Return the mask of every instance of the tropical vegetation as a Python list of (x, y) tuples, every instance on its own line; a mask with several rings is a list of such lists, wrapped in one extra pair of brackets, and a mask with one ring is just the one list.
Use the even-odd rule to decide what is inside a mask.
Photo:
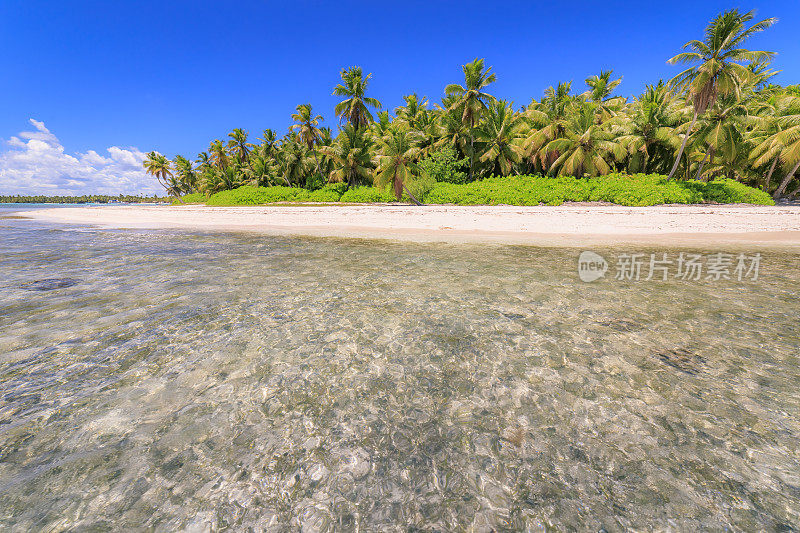
[(154, 195), (150, 197), (134, 195), (120, 195), (115, 196), (105, 195), (58, 196), (34, 195), (26, 195), (0, 196), (0, 203), (42, 203), (65, 204), (110, 203), (161, 203), (167, 201), (167, 198), (160, 198)]
[[(765, 192), (726, 178), (705, 182), (693, 180), (670, 180), (664, 175), (638, 175), (612, 174), (588, 178), (528, 176), (495, 177), (459, 184), (444, 182), (436, 183), (421, 195), (426, 203), (468, 205), (559, 205), (565, 202), (605, 202), (630, 206), (646, 206), (660, 204), (728, 203), (773, 204), (772, 198)], [(261, 187), (245, 186), (216, 193), (208, 197), (199, 192), (182, 198), (183, 203), (203, 203), (216, 206), (257, 205), (282, 202), (340, 203), (360, 203), (391, 202), (396, 200), (394, 184), (389, 183), (383, 188), (368, 186), (346, 187), (346, 184), (330, 184), (313, 191), (304, 188), (279, 186)], [(414, 201), (418, 199), (409, 194), (405, 199)]]
[[(290, 201), (354, 201), (473, 202), (482, 197), (484, 203), (556, 203), (570, 199), (610, 201), (630, 205), (648, 205), (653, 202), (737, 201), (746, 198), (767, 204), (768, 198), (800, 195), (800, 85), (780, 86), (771, 81), (776, 72), (770, 68), (774, 52), (746, 49), (748, 39), (777, 22), (770, 17), (754, 23), (754, 13), (731, 9), (712, 19), (700, 39), (691, 40), (668, 63), (686, 66), (669, 79), (647, 85), (640, 95), (629, 97), (618, 94), (623, 78), (606, 69), (585, 79), (585, 89), (577, 90), (571, 81), (558, 81), (522, 108), (491, 93), (497, 75), (479, 58), (462, 66), (463, 81), (446, 85), (439, 103), (413, 93), (403, 97), (403, 104), (390, 111), (369, 94), (370, 75), (358, 67), (344, 68), (332, 94), (341, 99), (333, 111), (339, 122), (335, 132), (308, 103), (298, 105), (291, 128), (282, 136), (268, 128), (256, 139), (243, 129), (235, 129), (223, 140), (216, 139), (193, 160), (179, 155), (171, 161), (158, 152), (150, 152), (143, 165), (179, 202), (204, 201), (215, 203)], [(761, 193), (742, 191), (757, 188)]]

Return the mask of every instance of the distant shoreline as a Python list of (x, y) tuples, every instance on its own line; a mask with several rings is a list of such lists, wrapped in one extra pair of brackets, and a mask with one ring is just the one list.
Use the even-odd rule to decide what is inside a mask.
[(555, 246), (576, 246), (629, 244), (647, 244), (671, 246), (746, 246), (800, 248), (800, 206), (702, 205), (663, 205), (648, 207), (632, 207), (597, 205), (573, 205), (532, 207), (427, 205), (419, 206), (395, 205), (295, 205), (238, 207), (180, 206), (108, 206), (66, 207), (15, 212), (15, 215), (46, 222), (95, 225), (108, 228), (179, 229), (202, 231), (240, 231), (279, 235), (371, 238), (431, 242), (492, 242)]

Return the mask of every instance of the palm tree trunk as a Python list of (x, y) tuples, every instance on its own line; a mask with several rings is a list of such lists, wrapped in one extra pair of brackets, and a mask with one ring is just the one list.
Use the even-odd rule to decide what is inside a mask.
[(696, 110), (694, 110), (693, 117), (692, 121), (685, 135), (683, 140), (678, 154), (674, 164), (667, 178), (672, 178), (676, 171), (684, 151), (687, 142), (691, 132), (695, 124), (698, 115)]
[(406, 186), (404, 182), (402, 185), (403, 189), (409, 196), (415, 204), (415, 205), (419, 206), (423, 205), (409, 190)]
[(474, 118), (471, 118), (470, 123), (470, 181), (474, 180), (473, 179), (474, 157)]
[(777, 200), (781, 195), (784, 191), (795, 174), (800, 166), (800, 158), (792, 169), (786, 176), (778, 188), (773, 195), (773, 198)]
[(645, 142), (643, 156), (644, 161), (643, 164), (643, 169), (642, 169), (644, 174), (647, 174), (650, 156), (649, 158), (649, 152), (647, 144)]
[(695, 180), (699, 180), (701, 176), (703, 168), (704, 168), (706, 161), (710, 154), (713, 158), (713, 147), (709, 146), (705, 154), (703, 159), (700, 164), (699, 167)]
[(771, 177), (776, 167), (776, 165), (778, 161), (778, 157), (776, 156), (773, 160), (773, 161), (769, 170), (766, 176), (765, 175), (764, 189), (762, 189), (766, 192), (768, 192), (769, 185), (771, 180)]

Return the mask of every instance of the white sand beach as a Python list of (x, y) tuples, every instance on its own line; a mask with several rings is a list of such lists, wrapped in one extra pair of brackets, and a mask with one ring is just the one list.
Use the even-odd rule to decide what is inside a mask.
[(94, 225), (111, 228), (178, 228), (205, 231), (252, 231), (272, 234), (400, 239), (404, 240), (458, 242), (481, 241), (560, 246), (598, 244), (631, 243), (675, 245), (737, 245), (800, 248), (800, 206), (702, 205), (667, 205), (647, 207), (630, 207), (603, 205), (577, 205), (520, 207), (516, 206), (388, 205), (301, 205), (293, 204), (246, 207), (168, 206), (95, 206), (43, 209), (14, 213), (41, 221)]

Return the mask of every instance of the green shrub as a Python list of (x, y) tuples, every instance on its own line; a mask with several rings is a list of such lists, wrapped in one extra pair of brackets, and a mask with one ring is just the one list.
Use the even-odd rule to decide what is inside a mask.
[(467, 175), (463, 170), (467, 168), (468, 162), (467, 158), (458, 160), (456, 151), (450, 147), (445, 147), (443, 149), (433, 152), (419, 163), (420, 174), (436, 182), (462, 184), (466, 182)]
[(309, 193), (308, 197), (308, 201), (315, 202), (339, 202), (342, 194), (338, 189), (326, 186), (322, 188)]
[(382, 190), (375, 187), (367, 186), (361, 186), (348, 189), (341, 197), (339, 201), (350, 203), (363, 203), (394, 202), (396, 201), (393, 193), (387, 188)]
[(305, 189), (281, 186), (261, 187), (244, 186), (236, 189), (223, 191), (215, 194), (208, 198), (207, 205), (221, 206), (234, 205), (258, 205), (277, 202), (292, 202), (307, 201), (311, 193)]
[(181, 197), (180, 202), (177, 198), (172, 200), (172, 205), (191, 204), (204, 204), (207, 199), (207, 195), (200, 193), (191, 193)]
[[(484, 205), (559, 205), (565, 202), (599, 201), (628, 206), (647, 206), (661, 204), (691, 204), (709, 202), (775, 205), (770, 196), (766, 193), (730, 179), (718, 180), (711, 182), (669, 180), (663, 175), (635, 175), (614, 174), (605, 176), (590, 178), (529, 176), (495, 177), (463, 184), (436, 182), (427, 174), (407, 184), (409, 188), (418, 199), (430, 204)], [(386, 203), (396, 201), (390, 185), (383, 189), (367, 186), (347, 189), (346, 183), (328, 184), (315, 191), (281, 186), (265, 187), (246, 186), (233, 190), (219, 192), (207, 198), (201, 194), (186, 195), (182, 199), (184, 203), (204, 203), (217, 206), (240, 205), (258, 205), (279, 202), (315, 202)], [(402, 201), (411, 201), (405, 192)]]
[(437, 183), (425, 196), (425, 202), (435, 204), (449, 203), (461, 205), (495, 205), (499, 204), (518, 205), (558, 205), (568, 201), (600, 201), (629, 206), (646, 206), (671, 203), (686, 204), (709, 202), (732, 203), (751, 203), (772, 206), (772, 200), (766, 193), (732, 180), (724, 180), (707, 183), (692, 181), (687, 182), (668, 180), (666, 176), (637, 174), (633, 175), (613, 174), (591, 178), (523, 176), (496, 177), (460, 185), (448, 183)]
[(774, 205), (774, 201), (769, 194), (761, 190), (753, 188), (731, 179), (724, 179), (720, 180), (715, 180), (706, 184), (704, 195), (706, 201), (722, 203), (742, 203), (762, 205)]
[(694, 190), (683, 182), (668, 180), (666, 176), (637, 174), (633, 175), (614, 174), (606, 176), (590, 178), (591, 188), (590, 201), (603, 201), (626, 206), (646, 206), (673, 203), (684, 204), (699, 203), (703, 201), (701, 192)]
[[(406, 183), (406, 186), (413, 196), (420, 201), (437, 185), (436, 181), (428, 175), (424, 174)], [(412, 201), (406, 191), (403, 191), (401, 201), (409, 203)]]
[(525, 176), (511, 176), (509, 177), (496, 177), (460, 185), (448, 183), (437, 183), (425, 197), (426, 203), (451, 203), (463, 205), (496, 205), (500, 204), (517, 205), (537, 205), (542, 204), (559, 205), (565, 201), (584, 201), (588, 199), (588, 181), (571, 178), (552, 178)]
[(326, 181), (321, 174), (315, 172), (308, 176), (306, 178), (305, 188), (311, 191), (315, 191), (325, 187)]

